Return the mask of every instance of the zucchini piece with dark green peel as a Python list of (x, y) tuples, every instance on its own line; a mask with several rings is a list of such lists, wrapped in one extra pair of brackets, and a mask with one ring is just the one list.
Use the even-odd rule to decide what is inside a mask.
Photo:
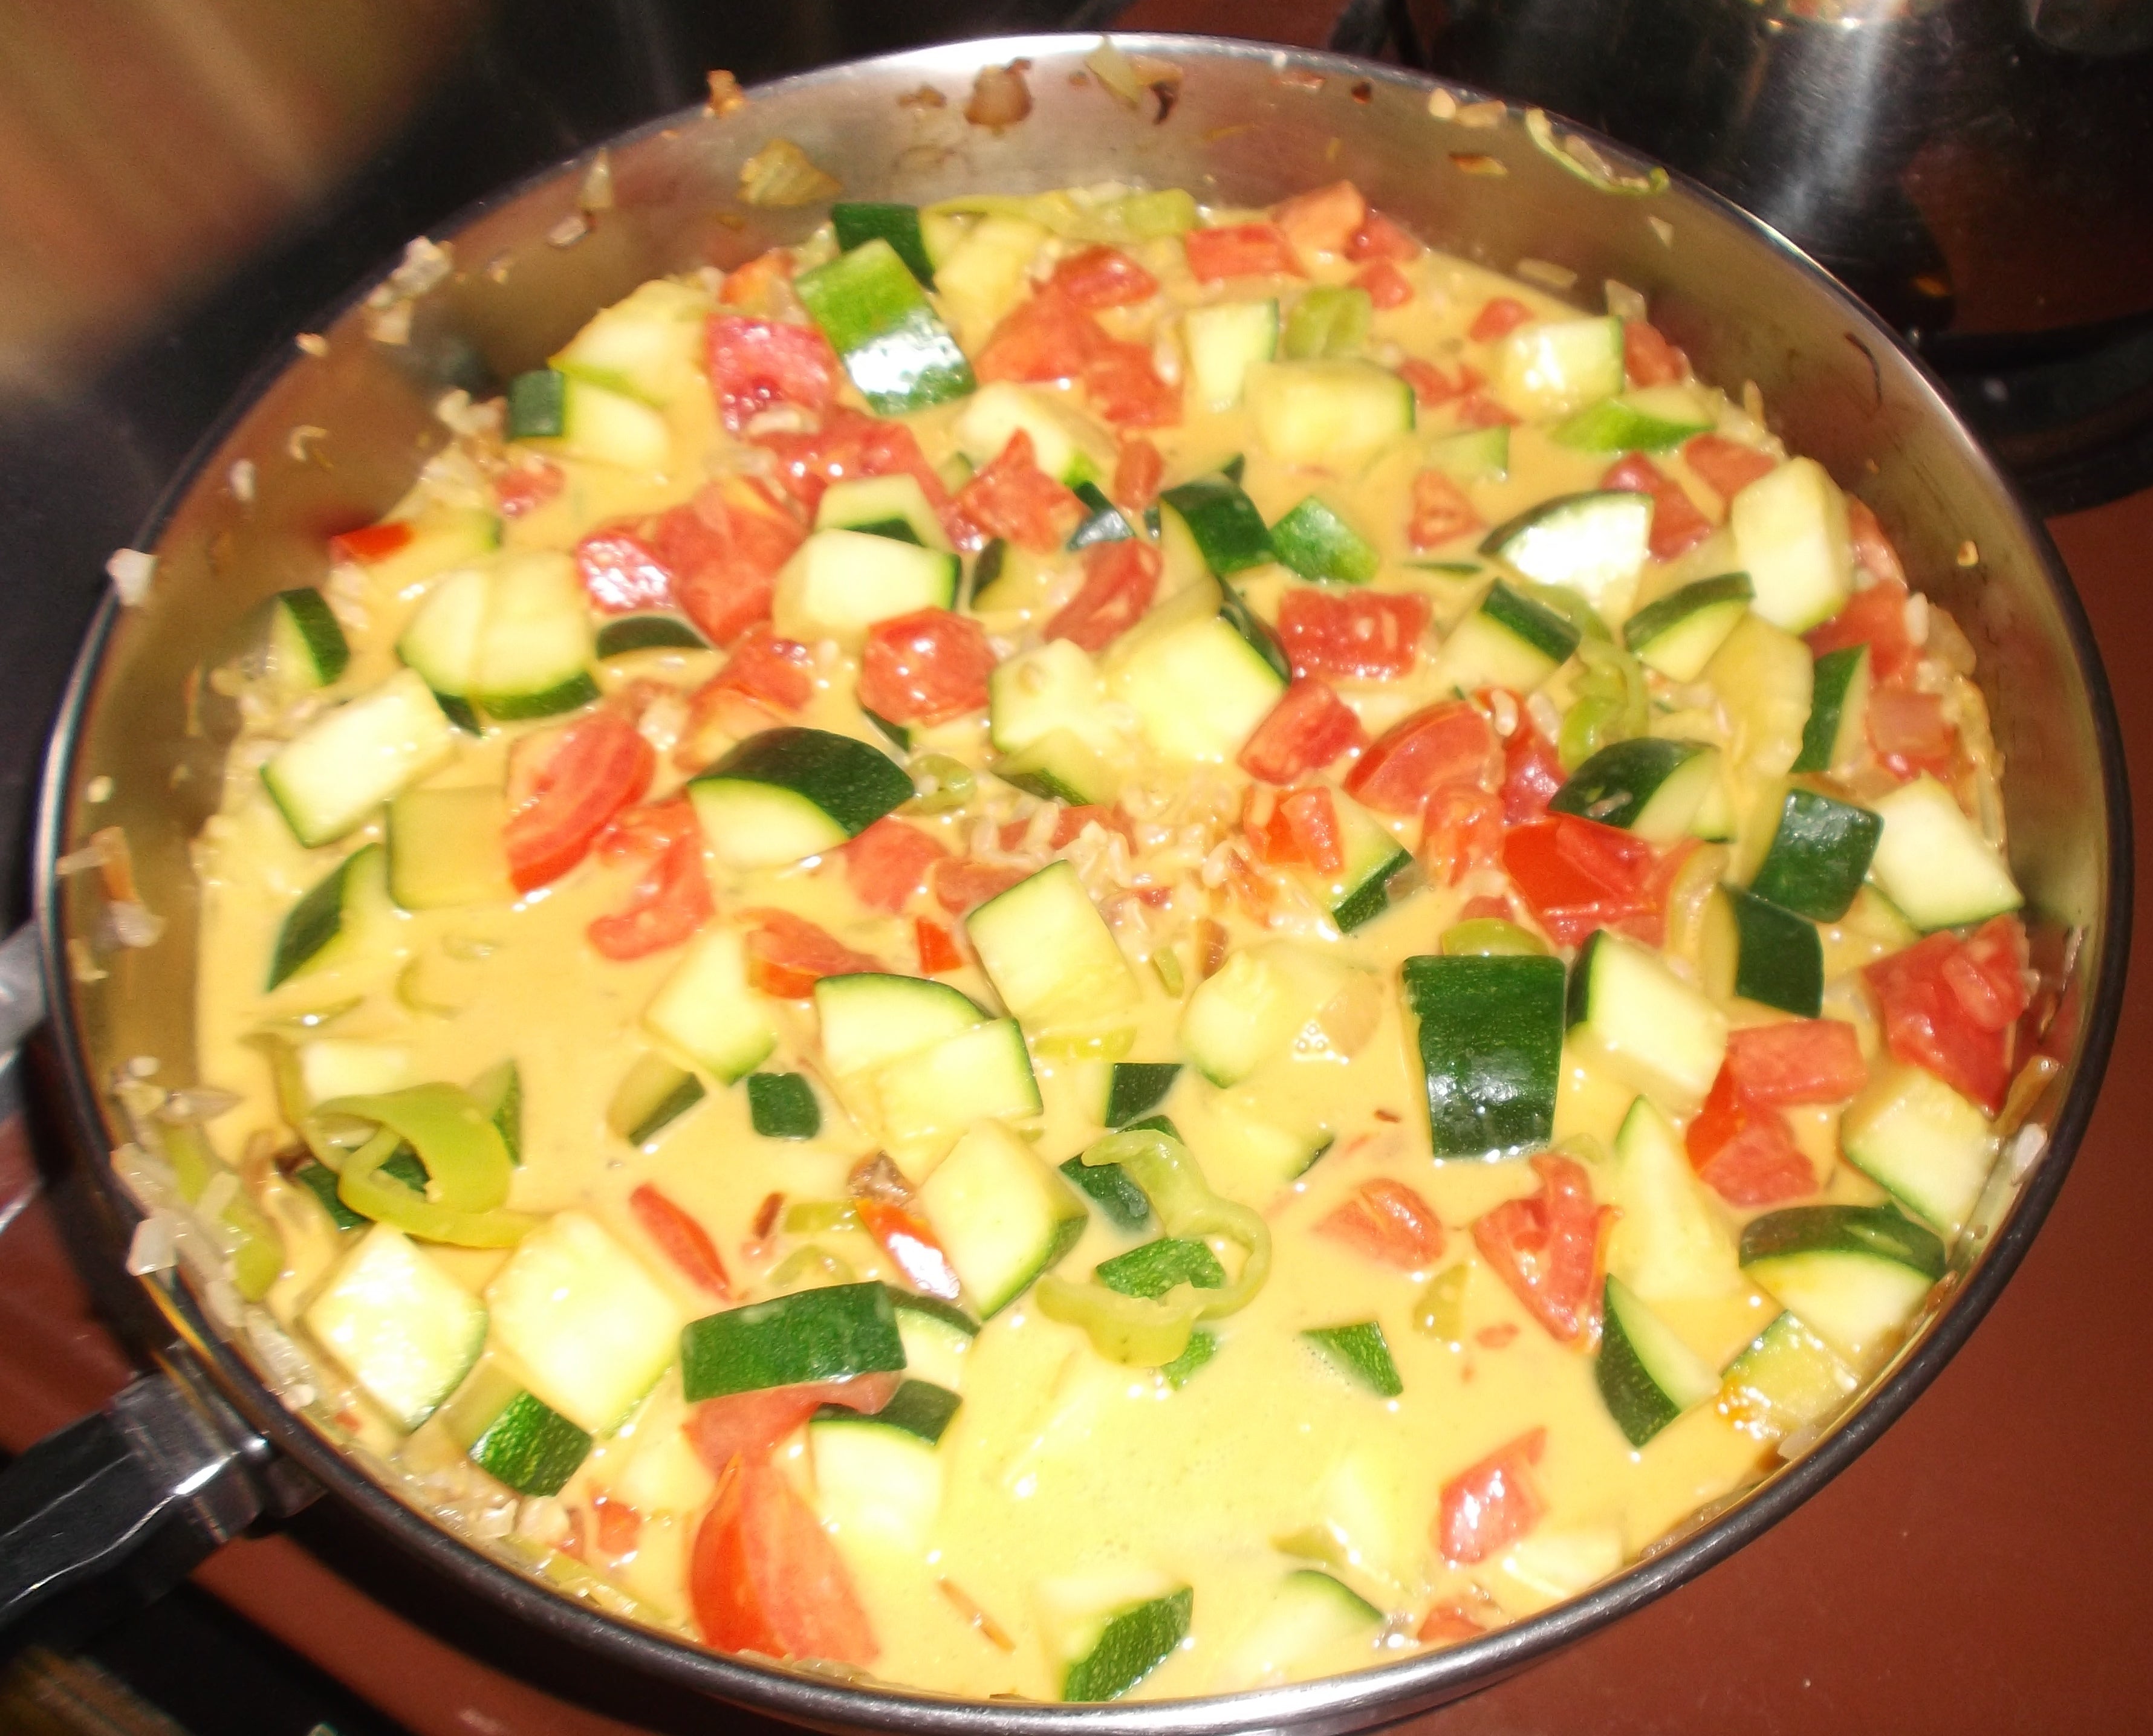
[(520, 1067), (512, 1057), (494, 1064), (476, 1077), (467, 1088), (471, 1097), (499, 1133), (512, 1165), (522, 1165), (522, 1091)]
[(647, 1052), (634, 1063), (616, 1089), (607, 1111), (607, 1123), (611, 1130), (633, 1145), (644, 1146), (705, 1097), (705, 1088), (700, 1076), (654, 1052)]
[(1509, 430), (1508, 425), (1499, 424), (1488, 428), (1464, 429), (1430, 440), (1425, 450), (1428, 462), (1431, 467), (1459, 483), (1502, 480), (1508, 476), (1509, 463)]
[(1366, 289), (1352, 286), (1317, 286), (1303, 292), (1286, 317), (1280, 348), (1286, 360), (1303, 360), (1351, 358), (1359, 353), (1367, 341), (1373, 311), (1372, 297)]
[(837, 352), (852, 380), (878, 415), (899, 416), (973, 392), (977, 385), (970, 363), (921, 291), (919, 282), (888, 240), (879, 236), (795, 278), (795, 288), (809, 313)]
[(1610, 1276), (1605, 1282), (1601, 1339), (1595, 1365), (1596, 1381), (1610, 1414), (1633, 1447), (1641, 1447), (1685, 1411), (1713, 1395), (1720, 1383), (1709, 1368), (1619, 1279)]
[(1822, 1205), (1784, 1208), (1754, 1219), (1743, 1229), (1739, 1260), (1745, 1274), (1856, 1367), (1865, 1365), (1906, 1325), (1947, 1269), (1947, 1252), (1939, 1237), (1892, 1206)]
[(1216, 1354), (1219, 1341), (1217, 1334), (1200, 1328), (1193, 1332), (1183, 1351), (1172, 1361), (1160, 1367), (1158, 1372), (1173, 1389), (1179, 1389)]
[(1648, 556), (1652, 503), (1650, 495), (1631, 491), (1601, 490), (1562, 495), (1540, 503), (1489, 531), (1479, 546), (1482, 555), (1501, 560), (1525, 577), (1540, 583), (1575, 589), (1596, 609), (1611, 587), (1628, 581), (1642, 569)]
[(946, 534), (919, 479), (905, 472), (889, 475), (847, 478), (830, 484), (817, 503), (815, 522), (816, 530), (843, 529), (883, 537), (946, 553), (949, 548)]
[(1858, 763), (1868, 749), (1866, 723), (1872, 681), (1872, 662), (1870, 645), (1865, 643), (1839, 648), (1815, 658), (1811, 708), (1799, 754), (1791, 769), (1796, 774), (1820, 774), (1843, 770)]
[(525, 1390), (515, 1397), (472, 1444), (468, 1455), (473, 1463), (516, 1492), (530, 1496), (557, 1495), (589, 1454), (593, 1437)]
[(689, 784), (688, 792), (705, 837), (721, 861), (735, 867), (780, 866), (837, 847), (913, 798), (912, 779), (884, 754), (857, 739), (802, 727), (784, 727), (750, 736)]
[(671, 436), (665, 418), (647, 404), (593, 382), (549, 368), (531, 370), (512, 379), (506, 395), (506, 434), (511, 440), (542, 442), (570, 456), (593, 459), (639, 471), (663, 470), (672, 456)]
[(1014, 787), (1041, 799), (1073, 806), (1111, 805), (1120, 791), (1124, 777), (1114, 763), (1073, 729), (1059, 727), (1045, 733), (1021, 750), (995, 761), (992, 769), (995, 775)]
[(1417, 1043), (1427, 1089), (1433, 1151), (1436, 1157), (1494, 1157), (1540, 1148), (1551, 1138), (1564, 1032), (1565, 973), (1561, 960), (1544, 956), (1411, 957), (1403, 964), (1406, 1003), (1418, 1021)]
[(1799, 788), (1789, 791), (1783, 804), (1778, 825), (1749, 891), (1783, 909), (1820, 921), (1835, 922), (1845, 914), (1869, 870), (1886, 823), (1877, 813)]
[(804, 1074), (797, 1074), (757, 1073), (750, 1074), (745, 1082), (753, 1130), (763, 1137), (790, 1140), (812, 1140), (821, 1131), (822, 1114), (812, 1086)]
[(1403, 1392), (1403, 1386), (1379, 1322), (1372, 1320), (1304, 1330), (1300, 1335), (1316, 1347), (1339, 1371), (1381, 1397), (1395, 1398)]
[(1716, 420), (1696, 390), (1677, 383), (1631, 389), (1590, 405), (1570, 416), (1553, 431), (1551, 438), (1558, 444), (1591, 452), (1665, 451), (1713, 428)]
[(1464, 695), (1498, 687), (1528, 694), (1548, 679), (1574, 653), (1581, 637), (1579, 628), (1553, 610), (1499, 578), (1444, 642), (1433, 667), (1438, 682)]
[(1162, 500), (1183, 517), (1209, 571), (1219, 578), (1275, 558), (1270, 531), (1253, 502), (1237, 482), (1220, 475), (1192, 481), (1163, 491)]
[(1138, 535), (1127, 515), (1110, 500), (1097, 483), (1087, 480), (1076, 485), (1072, 490), (1086, 508), (1086, 515), (1064, 543), (1067, 551), (1077, 551), (1097, 543), (1130, 540)]
[(1315, 495), (1310, 495), (1270, 526), (1270, 536), (1276, 559), (1311, 580), (1362, 585), (1374, 576), (1380, 565), (1379, 553), (1347, 521)]
[(811, 1290), (713, 1314), (689, 1323), (681, 1332), (680, 1353), (684, 1393), (688, 1403), (747, 1391), (903, 1369), (906, 1361), (890, 1292), (880, 1282), (870, 1282)]
[(980, 1322), (955, 1304), (898, 1287), (888, 1285), (906, 1357), (907, 1378), (929, 1382), (953, 1393), (961, 1389), (971, 1347), (980, 1329)]
[(1624, 644), (1641, 662), (1673, 681), (1695, 681), (1747, 611), (1753, 593), (1748, 578), (1744, 573), (1728, 573), (1688, 583), (1635, 612), (1623, 626)]
[(1219, 618), (1232, 628), (1282, 683), (1291, 682), (1291, 664), (1275, 632), (1249, 607), (1244, 600), (1229, 586), (1223, 585)]
[(327, 967), (357, 954), (390, 915), (386, 852), (381, 845), (369, 843), (349, 855), (295, 903), (280, 927), (264, 988), (272, 990), (295, 976)]
[(888, 243), (923, 287), (934, 287), (934, 270), (922, 235), (919, 211), (916, 206), (901, 203), (839, 201), (832, 204), (830, 215), (839, 251), (847, 253), (878, 238)]
[(1151, 1210), (1148, 1197), (1123, 1167), (1118, 1164), (1085, 1165), (1081, 1155), (1070, 1158), (1059, 1165), (1060, 1173), (1105, 1213), (1108, 1219), (1123, 1229), (1140, 1229), (1150, 1220)]
[(1162, 1297), (1178, 1285), (1186, 1284), (1196, 1289), (1219, 1289), (1225, 1282), (1224, 1270), (1206, 1242), (1194, 1239), (1163, 1237), (1109, 1258), (1095, 1267), (1094, 1277), (1107, 1288), (1127, 1296), (1151, 1299)]
[[(1138, 1684), (1187, 1637), (1193, 1608), (1194, 1590), (1185, 1586), (1163, 1595), (1133, 1601), (1076, 1622), (1066, 1618), (1054, 1623), (1066, 1637), (1055, 1648), (1063, 1662), (1058, 1697), (1065, 1702), (1101, 1702), (1116, 1699)], [(1080, 1631), (1083, 1637), (1074, 1645), (1068, 1642)]]
[(312, 588), (299, 588), (279, 592), (265, 605), (262, 652), (270, 679), (293, 690), (310, 690), (328, 686), (340, 678), (349, 663), (350, 650), (343, 629), (321, 591)]
[(684, 617), (666, 614), (639, 614), (608, 620), (599, 627), (596, 641), (596, 654), (602, 662), (647, 650), (710, 650), (710, 642)]
[(1103, 1124), (1111, 1129), (1122, 1129), (1153, 1113), (1169, 1094), (1183, 1069), (1180, 1063), (1138, 1063), (1117, 1062), (1112, 1063)]
[(1671, 843), (1689, 834), (1708, 797), (1718, 786), (1718, 751), (1706, 744), (1652, 738), (1639, 738), (1611, 744), (1584, 761), (1549, 802), (1550, 811), (1575, 815), (1629, 831), (1655, 844)]
[(893, 722), (863, 705), (861, 713), (882, 735), (900, 751), (909, 751), (912, 732), (908, 726)]
[(1820, 1013), (1824, 971), (1821, 937), (1815, 923), (1737, 886), (1722, 888), (1731, 906), (1738, 938), (1734, 993), (1805, 1018), (1815, 1018)]
[(1959, 1235), (1975, 1212), (1999, 1146), (1993, 1124), (1982, 1109), (1923, 1068), (1892, 1061), (1876, 1069), (1868, 1084), (1840, 1118), (1840, 1141), (1849, 1162), (1887, 1190), (1910, 1212), (1950, 1241)]

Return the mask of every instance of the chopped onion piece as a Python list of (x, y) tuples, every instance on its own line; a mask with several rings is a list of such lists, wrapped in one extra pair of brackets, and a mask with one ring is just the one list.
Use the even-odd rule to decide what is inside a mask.
[(833, 199), (843, 190), (841, 183), (816, 165), (799, 146), (782, 138), (772, 140), (742, 165), (739, 175), (744, 201), (751, 206), (763, 208), (802, 206)]

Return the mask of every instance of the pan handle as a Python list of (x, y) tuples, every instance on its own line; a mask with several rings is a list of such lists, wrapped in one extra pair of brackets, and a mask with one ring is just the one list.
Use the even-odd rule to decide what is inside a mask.
[(139, 1377), (102, 1411), (70, 1424), (29, 1448), (0, 1475), (0, 1658), (33, 1638), (71, 1638), (163, 1594), (201, 1561), (263, 1514), (266, 1496), (245, 1447), (169, 1374)]

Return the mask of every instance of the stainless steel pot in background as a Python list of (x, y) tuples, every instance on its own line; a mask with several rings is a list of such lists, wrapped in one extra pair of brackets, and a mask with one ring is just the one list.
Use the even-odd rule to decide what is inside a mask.
[[(181, 1378), (24, 1456), (43, 1480), (0, 1485), (0, 1538), (64, 1535), (109, 1563), (125, 1556), (109, 1525), (129, 1520), (172, 1561), (303, 1499), (310, 1479), (409, 1553), (549, 1638), (587, 1648), (659, 1681), (826, 1728), (1197, 1733), (1280, 1725), (1341, 1731), (1391, 1720), (1479, 1686), (1656, 1596), (1768, 1527), (1842, 1468), (1934, 1378), (2009, 1276), (2055, 1193), (2087, 1119), (2113, 1031), (2128, 937), (2129, 835), (2120, 752), (2099, 661), (2052, 550), (1933, 384), (1873, 318), (1779, 240), (1708, 194), (1681, 184), (1650, 194), (1585, 173), (1580, 155), (1511, 115), (1478, 126), (1448, 119), (1479, 95), (1341, 58), (1194, 38), (1126, 38), (1180, 74), (1132, 109), (1078, 73), (1093, 38), (1025, 38), (924, 50), (785, 79), (725, 115), (689, 111), (610, 147), (610, 205), (589, 211), (588, 160), (540, 178), (443, 231), (447, 273), (429, 284), (425, 265), (317, 322), (328, 353), (273, 360), (138, 540), (158, 566), (138, 607), (108, 602), (83, 653), (49, 764), (41, 822), (39, 917), (53, 1017), (47, 1058), (115, 1267), (138, 1212), (108, 1161), (129, 1134), (109, 1096), (123, 1074), (176, 1090), (196, 1081), (191, 1033), (196, 907), (187, 845), (214, 802), (224, 745), (196, 707), (196, 677), (243, 612), (271, 591), (322, 576), (325, 536), (376, 517), (443, 437), (433, 406), (450, 389), (485, 392), (554, 349), (595, 308), (655, 272), (739, 259), (811, 229), (821, 211), (756, 210), (739, 202), (739, 165), (774, 136), (794, 141), (859, 197), (925, 201), (983, 186), (1019, 192), (1111, 178), (1187, 186), (1218, 201), (1256, 204), (1344, 175), (1435, 244), (1597, 297), (1609, 277), (1647, 293), (1657, 320), (1710, 379), (1761, 388), (1774, 426), (1876, 507), (1921, 586), (1953, 612), (1974, 642), (2006, 766), (2014, 869), (2029, 896), (2038, 956), (2059, 992), (2047, 1039), (2062, 1069), (2034, 1113), (2048, 1140), (2020, 1144), (1933, 1310), (1864, 1404), (1749, 1495), (1586, 1596), (1469, 1645), (1340, 1678), (1223, 1699), (1103, 1707), (980, 1705), (741, 1662), (604, 1615), (436, 1525), (386, 1468), (349, 1449), (277, 1358), (264, 1320), (217, 1285), (145, 1276), (153, 1343)], [(965, 97), (981, 65), (1029, 60), (1031, 117), (995, 132), (964, 119)], [(110, 826), (126, 836), (137, 899), (162, 929), (115, 910), (109, 879), (55, 871), (95, 830)], [(47, 1550), (48, 1579), (0, 1586), (26, 1602), (87, 1566)], [(1631, 180), (1646, 166), (1602, 143), (1604, 162)], [(90, 1512), (109, 1531), (55, 1533)]]

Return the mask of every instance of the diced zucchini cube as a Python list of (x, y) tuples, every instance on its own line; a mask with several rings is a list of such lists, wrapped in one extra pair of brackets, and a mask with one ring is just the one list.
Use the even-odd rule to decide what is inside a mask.
[(303, 1317), (312, 1335), (403, 1430), (415, 1429), (449, 1396), (478, 1357), (487, 1332), (488, 1310), (400, 1231), (377, 1224), (352, 1248)]
[(1070, 1249), (1088, 1221), (1088, 1210), (1023, 1140), (997, 1119), (977, 1121), (919, 1189), (919, 1203), (983, 1320), (1000, 1312)]

